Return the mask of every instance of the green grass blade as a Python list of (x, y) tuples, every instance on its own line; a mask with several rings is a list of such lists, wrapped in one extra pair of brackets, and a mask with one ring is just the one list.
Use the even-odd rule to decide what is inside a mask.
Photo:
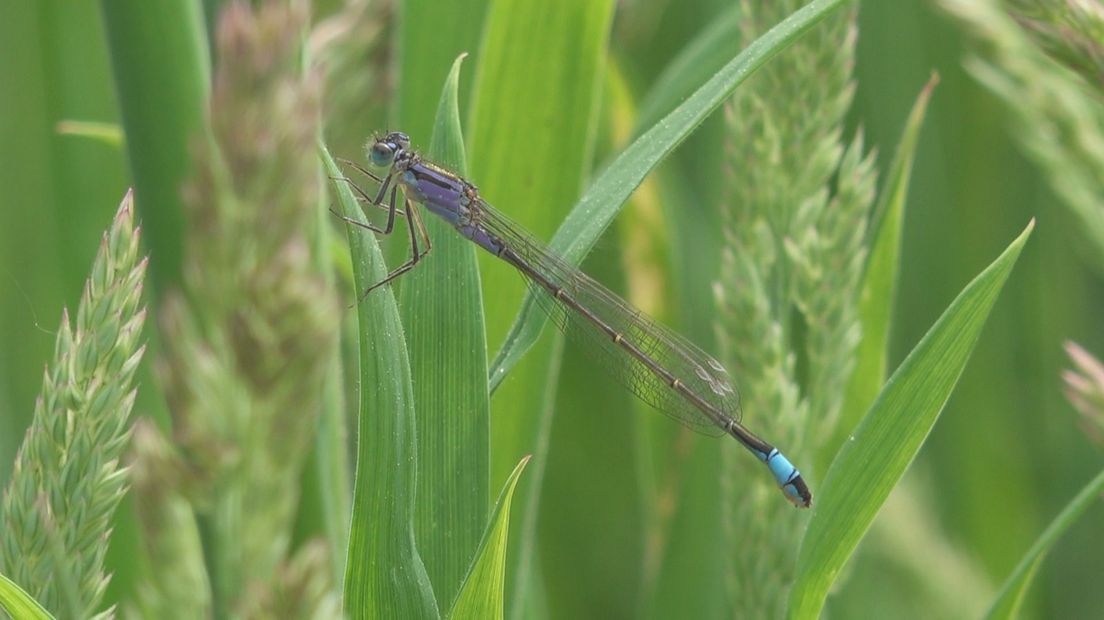
[(925, 119), (928, 103), (939, 78), (933, 76), (915, 102), (887, 174), (886, 181), (874, 211), (874, 218), (870, 230), (873, 240), (863, 279), (859, 310), (862, 332), (861, 340), (856, 351), (856, 364), (849, 380), (834, 439), (825, 444), (824, 458), (828, 462), (876, 398), (887, 371), (888, 342), (896, 292), (903, 220), (913, 162), (920, 131)]
[[(300, 547), (319, 534), (324, 537), (334, 584), (344, 583), (345, 553), (348, 546), (349, 520), (351, 510), (352, 472), (350, 466), (347, 403), (342, 378), (346, 376), (340, 344), (333, 348), (322, 387), (321, 404), (314, 444), (303, 469), (299, 511), (296, 519), (293, 546)], [(335, 286), (338, 270), (334, 265), (333, 253), (339, 245), (335, 238), (328, 192), (322, 192), (316, 207), (316, 221), (311, 230), (310, 248), (314, 265), (329, 287)], [(313, 60), (311, 48), (305, 48), (300, 57), (304, 71), (308, 71)], [(334, 113), (323, 110), (323, 118)], [(338, 339), (346, 337), (341, 332)], [(318, 173), (323, 174), (320, 165)]]
[(0, 573), (0, 607), (15, 620), (52, 620), (53, 616), (15, 583)]
[[(299, 513), (296, 524), (296, 547), (320, 533), (324, 536), (327, 545), (335, 583), (343, 582), (351, 505), (352, 475), (349, 451), (349, 416), (342, 378), (346, 375), (340, 346), (335, 346), (322, 387), (321, 406), (314, 444), (303, 470)], [(328, 288), (333, 286), (338, 270), (333, 268), (333, 249), (338, 247), (332, 224), (327, 193), (323, 193), (318, 207), (317, 220), (312, 230), (311, 249), (318, 272), (326, 280)]]
[(916, 455), (942, 410), (966, 364), (993, 305), (1034, 226), (1033, 221), (994, 262), (965, 287), (891, 377), (865, 418), (835, 459), (822, 485), (798, 557), (795, 582), (790, 599), (790, 616), (797, 618), (817, 617), (838, 574), (855, 549), (889, 494)]
[[(760, 37), (714, 75), (681, 105), (641, 135), (596, 179), (557, 231), (550, 244), (551, 249), (570, 264), (578, 265), (617, 214), (628, 197), (650, 172), (701, 124), (705, 118), (725, 101), (737, 86), (775, 55), (814, 26), (822, 19), (845, 4), (848, 0), (814, 0)], [(523, 306), (493, 364), (489, 378), (492, 392), (538, 338), (546, 318), (536, 307), (534, 297), (527, 295)]]
[(1020, 561), (1002, 587), (986, 616), (991, 619), (1015, 618), (1019, 616), (1019, 609), (1028, 587), (1031, 583), (1039, 565), (1054, 544), (1085, 511), (1094, 503), (1098, 501), (1104, 489), (1104, 471), (1102, 471), (1059, 513)]
[[(407, 331), (417, 424), (418, 470), (415, 536), (435, 593), (442, 602), (454, 599), (480, 542), (489, 507), (489, 396), (485, 380), (487, 360), (482, 301), (474, 244), (460, 236), (447, 222), (423, 211), (423, 220), (434, 245), (431, 254), (402, 280), (399, 306)], [(454, 62), (441, 96), (432, 141), (427, 157), (459, 173), (467, 174), (458, 108), (461, 57)]]
[[(348, 618), (435, 618), (439, 616), (430, 583), (415, 544), (413, 525), (417, 459), (410, 368), (398, 309), (389, 287), (381, 287), (356, 305), (359, 323), (360, 391), (356, 472), (343, 598)], [(347, 229), (353, 262), (355, 287), (358, 294), (387, 273), (375, 236), (365, 229), (349, 225)], [(364, 218), (346, 183), (336, 183), (340, 211), (348, 218)], [(325, 172), (332, 177), (343, 176), (324, 147), (320, 148)]]
[(127, 2), (104, 0), (102, 6), (138, 207), (142, 216), (147, 246), (154, 257), (152, 280), (158, 291), (180, 282), (184, 225), (181, 200), (181, 184), (190, 175), (191, 143), (203, 128), (210, 87), (210, 62), (202, 5), (190, 0), (170, 0), (166, 2)]
[(506, 556), (511, 504), (515, 487), (531, 457), (526, 455), (517, 465), (505, 483), (473, 562), (448, 617), (458, 619), (471, 618), (502, 619), (504, 615)]

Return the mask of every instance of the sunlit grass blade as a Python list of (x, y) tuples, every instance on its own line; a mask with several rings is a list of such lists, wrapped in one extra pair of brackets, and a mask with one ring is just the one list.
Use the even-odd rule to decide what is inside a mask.
[(473, 562), (450, 612), (448, 617), (453, 619), (486, 618), (500, 619), (504, 617), (506, 557), (511, 503), (515, 487), (531, 456), (526, 456), (518, 464), (505, 483)]
[(1033, 579), (1039, 565), (1054, 544), (1092, 504), (1100, 500), (1100, 496), (1104, 489), (1104, 470), (1088, 483), (1077, 495), (1055, 518), (1023, 557), (1005, 582), (985, 617), (993, 620), (1019, 617), (1019, 610), (1024, 596)]
[[(360, 394), (356, 469), (343, 601), (348, 618), (434, 618), (439, 616), (430, 583), (415, 544), (413, 526), (417, 457), (416, 453), (413, 400), (407, 351), (398, 309), (389, 287), (382, 287), (356, 304), (359, 322)], [(362, 291), (385, 276), (386, 270), (375, 236), (363, 228), (347, 225), (357, 299)], [(340, 210), (347, 218), (364, 218), (347, 184), (335, 183)], [(334, 178), (343, 176), (325, 148), (320, 148), (325, 173)]]
[(888, 340), (896, 293), (902, 229), (909, 184), (916, 147), (932, 92), (939, 80), (934, 74), (917, 99), (909, 116), (875, 208), (869, 234), (874, 238), (865, 269), (859, 306), (862, 334), (856, 353), (856, 364), (849, 380), (834, 439), (826, 443), (823, 457), (826, 464), (876, 398), (887, 371)]
[[(480, 542), (489, 507), (489, 396), (485, 379), (487, 359), (481, 291), (474, 244), (457, 234), (448, 223), (423, 211), (424, 222), (434, 246), (427, 258), (402, 279), (399, 302), (408, 340), (417, 424), (418, 470), (415, 533), (418, 546), (437, 597), (445, 602), (453, 600)], [(442, 92), (430, 148), (425, 156), (462, 175), (467, 172), (458, 109), (461, 56), (454, 62)]]
[(53, 620), (53, 616), (48, 612), (36, 601), (16, 584), (0, 573), (0, 608), (15, 620)]
[(970, 356), (991, 309), (1034, 226), (1033, 221), (991, 265), (968, 284), (913, 350), (889, 380), (871, 409), (835, 459), (823, 483), (798, 556), (795, 581), (790, 598), (790, 616), (796, 618), (818, 617), (831, 587), (891, 491), (915, 457), (947, 401)]
[[(572, 265), (579, 264), (616, 215), (628, 197), (651, 171), (700, 125), (705, 119), (731, 95), (734, 89), (770, 59), (832, 12), (845, 4), (849, 0), (814, 0), (760, 37), (714, 75), (683, 103), (637, 139), (596, 179), (559, 228), (549, 245), (552, 250)], [(492, 392), (538, 338), (546, 318), (536, 307), (532, 294), (526, 296), (521, 310), (492, 365), (489, 377)]]

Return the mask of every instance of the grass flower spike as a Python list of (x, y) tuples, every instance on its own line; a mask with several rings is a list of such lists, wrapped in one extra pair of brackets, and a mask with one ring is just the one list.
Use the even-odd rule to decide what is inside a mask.
[[(160, 365), (173, 418), (173, 434), (190, 476), (163, 481), (191, 499), (205, 534), (203, 551), (210, 574), (216, 616), (265, 608), (291, 575), (302, 575), (300, 562), (317, 563), (317, 551), (310, 551), (312, 559), (296, 559), (291, 535), (300, 493), (300, 478), (321, 409), (323, 379), (330, 370), (341, 316), (336, 294), (314, 255), (312, 236), (322, 220), (319, 216), (321, 183), (315, 149), (319, 129), (320, 75), (303, 71), (300, 53), (307, 12), (305, 3), (294, 2), (287, 6), (266, 6), (255, 11), (242, 3), (230, 3), (219, 19), (217, 42), (219, 63), (214, 77), (207, 140), (198, 141), (194, 179), (184, 188), (188, 232), (184, 260), (184, 292), (168, 296), (158, 321), (167, 347)], [(150, 553), (182, 543), (148, 538)], [(181, 530), (146, 531), (160, 537), (177, 536)], [(294, 591), (313, 596), (321, 589), (305, 586)], [(287, 605), (309, 609), (313, 602), (298, 600)], [(159, 489), (167, 502), (174, 497)], [(147, 582), (149, 594), (158, 584)]]
[(134, 226), (133, 197), (128, 192), (103, 239), (82, 296), (74, 323), (65, 311), (57, 334), (54, 361), (47, 367), (31, 425), (24, 438), (0, 510), (0, 572), (12, 578), (45, 607), (61, 617), (84, 618), (95, 617), (109, 579), (103, 566), (114, 513), (128, 485), (128, 471), (119, 464), (130, 434), (129, 416), (135, 399), (134, 374), (142, 356), (141, 333), (146, 314), (141, 305), (142, 284), (148, 260), (139, 258), (138, 229)]
[[(843, 120), (852, 99), (855, 37), (854, 11), (829, 16), (821, 26), (789, 48), (738, 91), (726, 109), (728, 170), (725, 180), (724, 230), (727, 243), (722, 252), (720, 278), (714, 289), (720, 312), (716, 328), (728, 364), (740, 378), (745, 415), (767, 428), (765, 433), (794, 454), (814, 455), (812, 437), (827, 437), (842, 401), (859, 335), (857, 311), (861, 275), (867, 251), (864, 241), (876, 177), (870, 157), (864, 157), (861, 137), (848, 146), (841, 137)], [(743, 615), (781, 616), (798, 515), (786, 514), (758, 489), (727, 483), (724, 524), (732, 547), (728, 598)], [(743, 34), (748, 40), (799, 6), (797, 1), (764, 6), (745, 3)], [(738, 463), (731, 463), (732, 480), (743, 480)]]

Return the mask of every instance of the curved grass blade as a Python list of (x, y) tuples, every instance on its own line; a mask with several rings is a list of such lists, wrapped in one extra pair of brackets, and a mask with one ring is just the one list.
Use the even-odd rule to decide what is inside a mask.
[[(433, 618), (440, 617), (429, 580), (415, 544), (413, 524), (417, 459), (415, 441), (415, 424), (409, 362), (398, 309), (389, 287), (383, 287), (356, 304), (359, 323), (360, 391), (356, 469), (344, 588), (345, 615), (352, 618)], [(364, 229), (347, 224), (356, 291), (362, 291), (385, 276), (385, 266), (374, 236)], [(346, 183), (335, 183), (339, 204), (346, 218), (364, 218)], [(324, 146), (319, 146), (324, 168), (329, 177), (343, 176)]]
[[(326, 543), (335, 583), (343, 582), (351, 509), (352, 470), (349, 449), (349, 419), (343, 380), (346, 374), (340, 345), (333, 349), (329, 362), (330, 366), (323, 383), (320, 414), (314, 444), (303, 470), (299, 516), (296, 524), (297, 546), (321, 531)], [(343, 245), (336, 240), (328, 207), (320, 202), (312, 233), (311, 248), (317, 271), (327, 281), (327, 288), (335, 286), (338, 270), (333, 267), (335, 248)], [(345, 281), (351, 280), (351, 265), (348, 253), (341, 247), (341, 253), (350, 275)]]
[(15, 620), (53, 620), (53, 616), (34, 599), (24, 591), (15, 583), (0, 573), (0, 608)]
[[(735, 88), (771, 58), (849, 0), (814, 0), (760, 37), (714, 75), (681, 105), (644, 133), (618, 157), (594, 182), (559, 228), (549, 245), (550, 249), (574, 266), (579, 264), (618, 212), (628, 197), (651, 171), (718, 107), (730, 96)], [(520, 311), (491, 368), (489, 380), (492, 393), (538, 337), (547, 318), (537, 308), (533, 294), (527, 294)]]
[[(322, 387), (321, 406), (315, 438), (303, 470), (299, 512), (295, 527), (295, 548), (303, 545), (310, 538), (321, 532), (325, 542), (334, 583), (343, 583), (351, 507), (351, 476), (347, 406), (343, 380), (346, 375), (341, 344), (333, 348)], [(311, 231), (310, 248), (315, 268), (329, 287), (333, 287), (341, 268), (346, 266), (351, 281), (351, 262), (348, 254), (337, 240), (331, 223), (327, 193), (323, 192), (316, 207), (316, 218)], [(311, 50), (307, 47), (300, 56), (304, 72), (308, 71), (312, 61)], [(341, 341), (349, 336), (342, 329)], [(343, 259), (345, 264), (335, 267)]]
[(790, 618), (817, 618), (836, 578), (892, 490), (916, 455), (939, 416), (966, 364), (993, 305), (1034, 226), (1033, 220), (996, 260), (968, 284), (912, 351), (886, 384), (875, 403), (833, 462), (824, 481), (798, 556), (795, 581), (790, 598)]
[(531, 456), (526, 456), (517, 465), (505, 483), (473, 562), (450, 612), (448, 617), (453, 619), (472, 618), (502, 619), (504, 615), (506, 556), (510, 511), (514, 489)]
[(835, 438), (825, 444), (824, 458), (830, 459), (874, 401), (887, 372), (887, 358), (890, 321), (895, 301), (902, 225), (916, 146), (932, 92), (938, 81), (938, 76), (933, 75), (918, 97), (910, 113), (876, 206), (870, 229), (873, 241), (863, 277), (859, 311), (862, 328), (861, 339), (856, 352), (856, 364), (848, 383)]
[(1002, 587), (985, 618), (993, 619), (1018, 618), (1021, 604), (1028, 587), (1031, 583), (1039, 565), (1053, 545), (1069, 528), (1094, 502), (1099, 501), (1101, 493), (1104, 493), (1104, 471), (1102, 471), (1065, 507), (1040, 536), (1020, 561)]
[(184, 225), (180, 189), (191, 168), (190, 142), (204, 125), (211, 80), (209, 50), (202, 5), (188, 0), (171, 0), (166, 2), (138, 3), (103, 1), (101, 5), (111, 57), (138, 207), (142, 216), (148, 248), (157, 258), (152, 264), (154, 286), (158, 291), (180, 283)]
[[(418, 469), (415, 536), (434, 590), (440, 601), (452, 601), (478, 548), (489, 508), (489, 398), (486, 381), (487, 348), (484, 326), (483, 304), (474, 244), (461, 237), (447, 222), (437, 217), (426, 217), (424, 223), (433, 241), (433, 249), (426, 260), (404, 277), (400, 292), (400, 308), (407, 331), (417, 424)], [(462, 175), (467, 173), (458, 109), (461, 56), (454, 61), (441, 96), (428, 157)]]

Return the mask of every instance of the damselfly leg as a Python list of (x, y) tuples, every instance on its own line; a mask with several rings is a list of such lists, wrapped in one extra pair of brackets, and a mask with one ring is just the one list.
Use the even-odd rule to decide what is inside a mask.
[[(404, 208), (408, 223), (413, 221), (413, 225), (407, 225), (410, 233), (411, 251), (411, 257), (404, 263), (393, 270), (383, 279), (365, 289), (360, 298), (361, 301), (374, 290), (390, 282), (399, 276), (414, 268), (421, 259), (428, 254), (432, 247), (430, 239), (417, 210), (409, 199), (404, 199)], [(417, 236), (421, 236), (426, 247), (420, 251), (418, 245)], [(394, 189), (392, 189), (392, 200), (394, 200)], [(419, 230), (415, 235), (415, 228)]]
[[(345, 222), (385, 236), (392, 233), (397, 215), (405, 216), (407, 222), (411, 251), (409, 259), (388, 273), (382, 280), (367, 287), (360, 297), (361, 302), (372, 291), (388, 283), (414, 267), (432, 248), (430, 237), (412, 201), (404, 197), (404, 209), (400, 212), (397, 207), (398, 186), (391, 184), (392, 174), (382, 178), (351, 162), (344, 162), (380, 184), (380, 188), (373, 199), (366, 191), (347, 177), (338, 177), (333, 179), (346, 182), (359, 196), (358, 201), (388, 211), (387, 224), (383, 227), (346, 216), (331, 208), (330, 211)], [(419, 235), (425, 245), (424, 249), (420, 248), (418, 241)], [(387, 205), (383, 204), (387, 195)]]

